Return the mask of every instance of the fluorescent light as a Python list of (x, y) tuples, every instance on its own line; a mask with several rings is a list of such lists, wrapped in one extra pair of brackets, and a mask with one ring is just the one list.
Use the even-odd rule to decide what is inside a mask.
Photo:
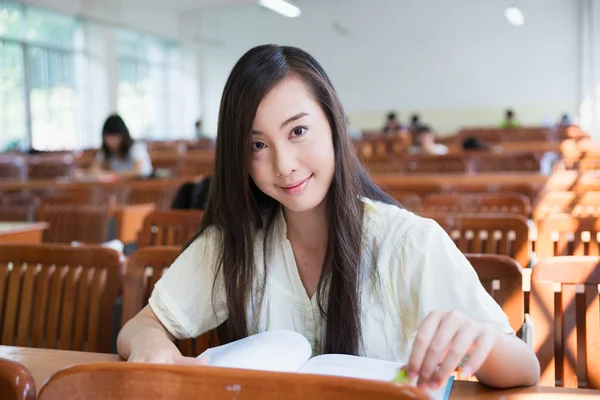
[(505, 10), (505, 16), (511, 25), (520, 26), (524, 24), (524, 16), (521, 10), (517, 7), (512, 6), (514, 7), (510, 7)]
[(258, 0), (258, 4), (273, 11), (282, 15), (286, 17), (293, 18), (299, 17), (302, 14), (299, 8), (287, 1), (283, 0)]

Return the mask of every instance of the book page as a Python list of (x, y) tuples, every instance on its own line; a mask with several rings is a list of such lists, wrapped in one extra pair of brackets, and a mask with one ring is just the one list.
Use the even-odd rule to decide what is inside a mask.
[(277, 330), (264, 332), (224, 345), (208, 349), (198, 357), (209, 356), (208, 366), (216, 366), (234, 368), (288, 372), (295, 372), (310, 358), (312, 351), (310, 344), (301, 334), (287, 330)]
[[(388, 361), (347, 355), (331, 354), (314, 357), (308, 361), (297, 371), (303, 373), (340, 376), (353, 378), (377, 380), (391, 382), (397, 374), (401, 366), (399, 363)], [(446, 392), (449, 394), (453, 380), (452, 376), (447, 383), (435, 391), (427, 391), (427, 393), (432, 399), (439, 400), (443, 400), (448, 398)]]

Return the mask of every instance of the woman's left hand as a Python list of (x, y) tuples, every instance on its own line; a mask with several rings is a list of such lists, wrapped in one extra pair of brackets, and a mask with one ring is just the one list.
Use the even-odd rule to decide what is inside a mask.
[(430, 313), (423, 321), (417, 332), (407, 367), (409, 380), (413, 381), (417, 378), (417, 386), (421, 388), (436, 389), (440, 387), (457, 368), (462, 363), (461, 376), (468, 376), (478, 371), (493, 348), (497, 339), (498, 331), (491, 325), (476, 321), (457, 311), (443, 310), (437, 310)]

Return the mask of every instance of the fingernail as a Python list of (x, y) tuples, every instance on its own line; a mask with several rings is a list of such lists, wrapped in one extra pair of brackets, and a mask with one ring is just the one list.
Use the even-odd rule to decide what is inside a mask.
[(434, 381), (429, 384), (429, 388), (432, 390), (438, 390), (441, 385), (442, 384), (438, 381)]
[(460, 378), (464, 378), (462, 379), (468, 378), (470, 377), (472, 372), (471, 372), (470, 368), (466, 367), (468, 368), (463, 368), (460, 373)]

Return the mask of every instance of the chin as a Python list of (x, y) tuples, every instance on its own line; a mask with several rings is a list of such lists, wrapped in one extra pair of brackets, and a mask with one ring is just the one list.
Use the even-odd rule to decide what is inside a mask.
[(310, 198), (301, 198), (305, 196), (297, 198), (290, 198), (286, 195), (283, 199), (280, 195), (280, 197), (275, 199), (282, 204), (282, 206), (286, 209), (293, 212), (305, 212), (310, 211), (316, 208), (322, 204), (325, 196), (313, 196)]

